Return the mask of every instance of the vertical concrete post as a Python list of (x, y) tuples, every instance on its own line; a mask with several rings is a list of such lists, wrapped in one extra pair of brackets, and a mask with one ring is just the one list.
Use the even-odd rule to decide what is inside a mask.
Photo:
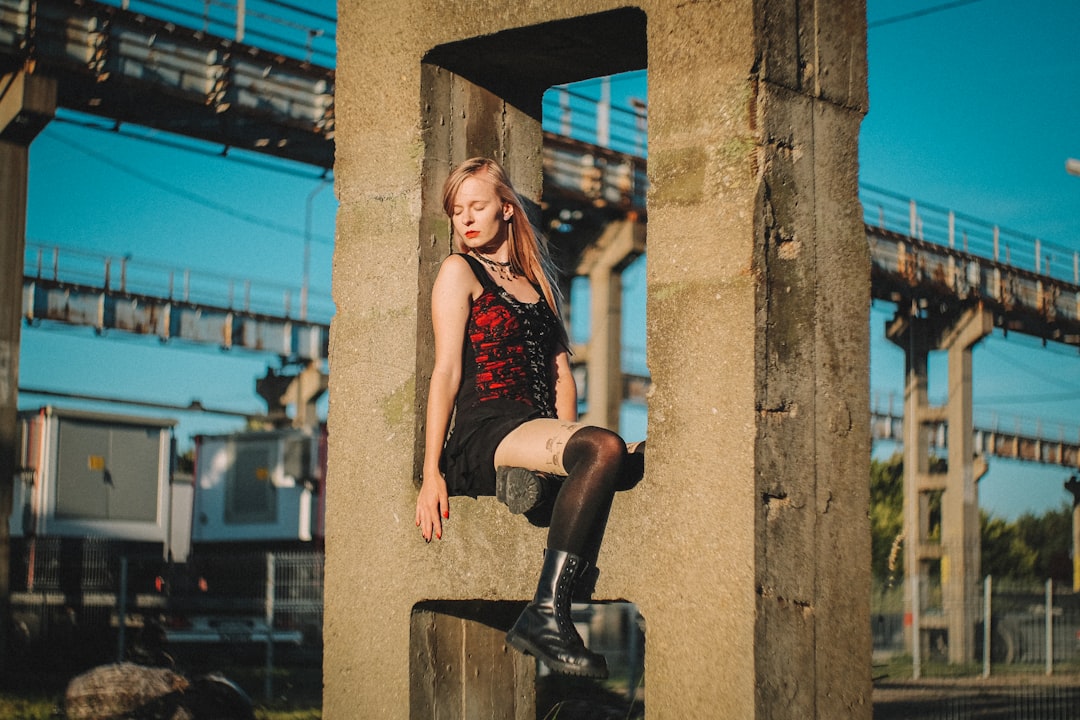
[[(487, 603), (526, 600), (534, 590), (544, 532), (509, 514), (491, 498), (454, 498), (444, 538), (425, 547), (413, 525), (430, 349), (429, 281), (448, 248), (449, 228), (439, 209), (438, 190), (451, 164), (481, 152), (504, 160), (520, 192), (540, 199), (540, 95), (550, 85), (647, 66), (650, 72), (648, 359), (653, 378), (646, 477), (636, 489), (615, 499), (594, 598), (633, 600), (646, 618), (649, 718), (870, 718), (869, 487), (869, 260), (857, 190), (857, 135), (866, 104), (865, 11), (861, 1), (744, 0), (726, 3), (675, 3), (646, 0), (629, 9), (614, 0), (565, 0), (509, 6), (493, 0), (428, 0), (422, 3), (346, 0), (340, 3), (335, 182), (340, 203), (334, 284), (338, 310), (332, 334), (324, 715), (405, 718), (410, 712), (410, 681), (421, 667), (414, 617), (446, 601), (481, 601), (485, 620), (498, 628)], [(425, 700), (411, 706), (413, 716), (459, 717), (457, 710)]]
[[(943, 611), (934, 628), (947, 630), (950, 663), (970, 662), (974, 657), (974, 619), (978, 613), (980, 534), (977, 482), (986, 468), (975, 456), (972, 409), (972, 377), (971, 352), (974, 345), (993, 330), (993, 316), (980, 306), (930, 317), (911, 317), (900, 311), (887, 330), (887, 337), (905, 351), (906, 374), (904, 438), (905, 546), (905, 621), (923, 609), (923, 598), (912, 595), (917, 587), (925, 597), (930, 561), (939, 560)], [(931, 408), (927, 396), (928, 356), (931, 349), (948, 351), (948, 398), (944, 408)], [(930, 443), (927, 425), (947, 424), (947, 469), (943, 472), (930, 468)], [(930, 492), (941, 491), (941, 543), (928, 543), (930, 528)], [(923, 648), (923, 638), (908, 634), (913, 653)], [(930, 629), (931, 621), (924, 617), (919, 628)]]
[(9, 584), (10, 538), (9, 518), (11, 513), (12, 487), (17, 467), (17, 450), (16, 446), (18, 369), (22, 314), (22, 283), (25, 243), (29, 145), (54, 114), (56, 105), (56, 84), (51, 79), (17, 73), (0, 77), (0, 171), (0, 268), (4, 269), (4, 278), (0, 285), (0, 666), (6, 654), (10, 590)]
[(587, 249), (577, 267), (578, 275), (588, 275), (590, 286), (591, 318), (591, 332), (586, 359), (588, 372), (587, 410), (581, 419), (584, 422), (614, 429), (618, 428), (624, 391), (621, 359), (622, 289), (622, 271), (645, 250), (645, 226), (632, 218), (611, 223), (593, 246)]
[(948, 397), (946, 406), (948, 458), (946, 489), (942, 496), (942, 574), (943, 608), (948, 624), (948, 641), (949, 661), (956, 664), (974, 661), (974, 621), (979, 612), (980, 556), (980, 525), (973, 428), (972, 349), (977, 342), (991, 333), (993, 328), (993, 314), (979, 306), (965, 310), (950, 328), (938, 345), (948, 353)]
[(924, 604), (923, 597), (928, 584), (927, 561), (935, 554), (928, 544), (929, 500), (927, 491), (934, 486), (930, 480), (930, 445), (925, 423), (929, 416), (928, 382), (929, 345), (925, 321), (913, 316), (914, 312), (902, 308), (886, 330), (886, 336), (905, 352), (905, 382), (903, 438), (904, 500), (904, 567), (907, 580), (904, 591), (904, 619), (906, 640), (915, 658), (921, 657), (922, 641), (921, 632), (915, 633), (916, 614), (921, 614)]

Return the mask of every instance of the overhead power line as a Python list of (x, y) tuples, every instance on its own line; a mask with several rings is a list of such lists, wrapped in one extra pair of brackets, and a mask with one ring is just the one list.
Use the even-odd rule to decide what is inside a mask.
[[(194, 203), (244, 222), (272, 230), (276, 232), (302, 239), (308, 239), (304, 230), (270, 221), (253, 213), (242, 211), (169, 183), (157, 177), (115, 160), (107, 155), (100, 153), (61, 135), (52, 134), (52, 139), (102, 163), (155, 187)], [(331, 244), (324, 238), (309, 238), (324, 244)]]
[(983, 350), (1016, 369), (1042, 381), (1052, 384), (1068, 392), (1064, 394), (1059, 392), (1049, 396), (1041, 397), (1029, 394), (1020, 396), (1008, 396), (1010, 400), (997, 400), (997, 402), (1025, 402), (1025, 400), (1012, 398), (1020, 398), (1027, 397), (1029, 402), (1066, 400), (1072, 398), (1080, 398), (1080, 387), (1075, 383), (1064, 381), (1047, 373), (1045, 367), (1034, 367), (1018, 360), (1000, 351), (991, 345), (987, 345)]
[(193, 400), (187, 405), (160, 402), (129, 398), (121, 398), (99, 395), (48, 390), (40, 388), (20, 387), (19, 394), (98, 402), (150, 408), (183, 412), (193, 412), (263, 420), (267, 419), (266, 413), (257, 413), (235, 410), (205, 407), (199, 400)]
[(956, 0), (956, 1), (926, 8), (867, 23), (867, 28), (872, 29), (884, 26), (908, 21), (982, 1), (980, 0)]

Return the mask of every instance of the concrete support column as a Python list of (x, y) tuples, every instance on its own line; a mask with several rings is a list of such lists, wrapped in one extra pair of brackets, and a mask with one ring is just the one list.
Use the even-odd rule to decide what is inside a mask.
[(909, 648), (914, 653), (921, 648), (922, 637), (914, 637), (914, 625), (921, 625), (920, 614), (925, 605), (925, 596), (929, 578), (928, 560), (934, 555), (928, 544), (929, 522), (929, 499), (927, 491), (934, 486), (930, 478), (930, 444), (925, 420), (929, 414), (928, 387), (928, 368), (929, 348), (925, 323), (906, 312), (899, 312), (886, 330), (886, 336), (905, 351), (905, 376), (903, 442), (904, 494), (904, 565), (905, 571), (904, 610), (905, 634)]
[(410, 718), (425, 718), (443, 718), (521, 720), (537, 720), (537, 711), (535, 694), (536, 664), (533, 659), (508, 649), (505, 643), (506, 628), (513, 623), (522, 607), (518, 603), (438, 602), (419, 604), (411, 614), (410, 653), (417, 660), (410, 681)]
[(591, 334), (586, 355), (588, 375), (587, 392), (587, 409), (582, 418), (583, 422), (618, 430), (621, 406), (624, 395), (621, 359), (622, 289), (621, 274), (630, 263), (644, 252), (645, 238), (645, 226), (631, 218), (609, 224), (599, 239), (585, 252), (577, 269), (577, 275), (587, 275), (590, 283), (591, 321)]
[(17, 470), (17, 397), (22, 308), (22, 282), (25, 246), (27, 188), (30, 143), (53, 116), (56, 105), (56, 86), (54, 80), (20, 73), (0, 77), (0, 265), (4, 274), (0, 287), (0, 666), (5, 656), (9, 610), (9, 569), (10, 535), (9, 522), (12, 500), (12, 482)]
[[(910, 623), (918, 616), (919, 630), (946, 629), (950, 663), (970, 662), (974, 657), (974, 622), (980, 611), (979, 594), (980, 526), (977, 481), (986, 472), (985, 462), (975, 456), (972, 410), (971, 348), (993, 330), (993, 315), (979, 306), (937, 316), (925, 317), (899, 312), (887, 329), (886, 336), (905, 351), (906, 370), (904, 439), (905, 545), (905, 609), (909, 646), (914, 653), (916, 641), (922, 650), (924, 638), (912, 636)], [(942, 408), (931, 407), (927, 398), (928, 358), (931, 349), (948, 351), (948, 400)], [(942, 614), (931, 619), (921, 616), (927, 602), (932, 562), (938, 561), (942, 595)], [(932, 429), (947, 424), (947, 466), (944, 472), (930, 466)], [(940, 493), (941, 526), (940, 543), (929, 543), (931, 493)]]
[[(452, 164), (481, 153), (504, 161), (519, 191), (536, 202), (541, 190), (541, 97), (553, 85), (647, 67), (650, 72), (648, 358), (653, 377), (646, 476), (635, 489), (616, 497), (607, 527), (594, 599), (629, 599), (646, 617), (647, 708), (650, 718), (870, 718), (869, 527), (868, 523), (870, 264), (858, 195), (857, 133), (866, 107), (865, 8), (859, 1), (782, 0), (692, 3), (567, 0), (509, 5), (492, 0), (431, 0), (402, 7), (400, 0), (340, 1), (335, 182), (339, 201), (334, 283), (337, 308), (332, 334), (323, 710), (326, 718), (464, 717), (452, 698), (480, 692), (485, 672), (509, 678), (507, 648), (481, 641), (467, 646), (488, 656), (476, 672), (444, 672), (445, 682), (426, 682), (463, 651), (443, 622), (409, 621), (449, 602), (480, 602), (474, 621), (504, 630), (493, 604), (524, 601), (534, 593), (544, 533), (490, 498), (453, 498), (443, 538), (425, 546), (413, 523), (431, 353), (430, 284), (451, 238), (438, 191)], [(483, 707), (476, 717), (511, 717), (506, 708)]]
[(991, 333), (993, 328), (993, 315), (981, 307), (967, 309), (944, 336), (938, 347), (948, 352), (948, 398), (946, 406), (948, 461), (946, 489), (942, 496), (942, 553), (941, 568), (944, 612), (947, 618), (949, 663), (957, 664), (974, 660), (975, 620), (980, 614), (980, 544), (981, 536), (973, 428), (972, 349), (977, 342)]
[(311, 361), (291, 381), (285, 393), (281, 398), (283, 402), (294, 405), (294, 415), (292, 424), (294, 428), (313, 430), (318, 429), (319, 419), (316, 407), (318, 401), (327, 389), (328, 377), (319, 367), (317, 362)]

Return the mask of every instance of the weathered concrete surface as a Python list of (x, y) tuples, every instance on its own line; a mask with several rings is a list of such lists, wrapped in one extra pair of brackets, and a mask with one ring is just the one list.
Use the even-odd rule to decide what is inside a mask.
[[(426, 546), (413, 524), (427, 382), (431, 364), (429, 286), (450, 242), (437, 191), (453, 163), (483, 153), (505, 161), (519, 191), (536, 201), (541, 187), (538, 109), (542, 91), (552, 84), (648, 65), (650, 121), (648, 359), (655, 386), (649, 407), (649, 446), (645, 481), (615, 502), (603, 551), (596, 597), (635, 601), (647, 619), (647, 705), (649, 718), (786, 718), (870, 718), (868, 471), (869, 453), (868, 348), (869, 262), (857, 197), (857, 133), (866, 105), (865, 11), (861, 2), (779, 0), (679, 3), (651, 0), (628, 9), (608, 0), (340, 1), (335, 185), (341, 205), (333, 273), (337, 314), (332, 331), (324, 714), (328, 718), (403, 718), (437, 672), (429, 657), (410, 657), (410, 647), (438, 648), (409, 639), (413, 608), (419, 601), (524, 600), (532, 594), (545, 533), (490, 499), (453, 499), (444, 539)], [(418, 705), (413, 716), (465, 717), (465, 709)]]

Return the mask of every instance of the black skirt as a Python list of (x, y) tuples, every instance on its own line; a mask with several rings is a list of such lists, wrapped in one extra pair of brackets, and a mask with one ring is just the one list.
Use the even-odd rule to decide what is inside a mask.
[(463, 411), (459, 408), (455, 421), (455, 425), (445, 445), (440, 461), (440, 469), (444, 472), (449, 495), (474, 497), (495, 494), (495, 476), (494, 457), (497, 447), (508, 434), (524, 422), (544, 416), (541, 412), (524, 403), (505, 399), (498, 399), (479, 403)]

